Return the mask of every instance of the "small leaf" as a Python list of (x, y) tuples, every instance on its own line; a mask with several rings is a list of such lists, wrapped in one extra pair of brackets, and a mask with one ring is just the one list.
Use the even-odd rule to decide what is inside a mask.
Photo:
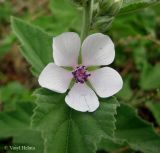
[(120, 106), (117, 110), (117, 120), (116, 125), (117, 129), (115, 132), (115, 137), (116, 137), (121, 141), (127, 142), (130, 146), (131, 148), (147, 153), (159, 153), (160, 151), (160, 136), (158, 136), (155, 132), (153, 128), (150, 124), (138, 117), (136, 112), (133, 108), (128, 106), (129, 105), (121, 104), (121, 108)]
[(114, 116), (116, 113), (116, 109), (119, 104), (118, 103), (115, 98), (112, 98), (101, 101), (100, 108), (96, 111), (92, 113), (82, 113), (74, 110), (68, 107), (65, 103), (64, 99), (66, 95), (60, 95), (56, 93), (49, 91), (45, 89), (40, 89), (35, 92), (37, 99), (37, 106), (34, 114), (32, 120), (32, 126), (43, 132), (42, 133), (45, 140), (45, 152), (48, 153), (76, 153), (74, 152), (81, 153), (94, 153), (97, 149), (96, 145), (102, 137), (112, 137), (114, 133), (115, 125), (115, 120)]
[(160, 2), (160, 0), (123, 0), (123, 4), (121, 9), (120, 14), (123, 14), (131, 12), (137, 10), (141, 8), (144, 8)]
[(34, 74), (38, 75), (42, 70), (49, 62), (53, 62), (52, 53), (52, 37), (47, 34), (40, 29), (25, 22), (17, 18), (13, 17), (11, 18), (12, 28), (13, 30), (20, 41), (22, 45), (21, 47), (22, 49), (21, 51), (24, 56), (27, 60), (32, 66), (36, 73)]

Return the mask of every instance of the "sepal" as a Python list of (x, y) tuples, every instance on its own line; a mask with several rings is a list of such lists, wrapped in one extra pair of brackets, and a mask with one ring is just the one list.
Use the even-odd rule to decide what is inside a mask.
[(121, 8), (122, 6), (123, 0), (100, 0), (94, 5), (93, 20), (92, 29), (97, 29), (97, 30), (102, 32), (105, 33), (107, 31), (111, 24), (114, 18), (117, 14)]

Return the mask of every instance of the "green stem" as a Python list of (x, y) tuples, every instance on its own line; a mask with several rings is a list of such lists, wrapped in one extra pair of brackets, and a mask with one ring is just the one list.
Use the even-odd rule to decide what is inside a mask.
[(90, 30), (90, 28), (92, 20), (93, 6), (94, 0), (87, 0), (89, 1), (84, 4), (83, 17), (83, 23), (81, 33), (81, 39), (82, 41), (87, 37)]
[[(93, 7), (94, 1), (95, 0), (87, 0), (89, 1), (84, 4), (83, 17), (83, 23), (81, 31), (81, 40), (83, 43), (83, 40), (87, 37), (89, 33), (92, 20)], [(81, 50), (79, 55), (78, 62), (80, 65), (82, 62), (82, 57)]]

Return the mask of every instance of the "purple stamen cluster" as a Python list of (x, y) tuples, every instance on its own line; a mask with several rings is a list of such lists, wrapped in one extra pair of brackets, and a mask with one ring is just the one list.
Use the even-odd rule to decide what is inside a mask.
[(76, 83), (84, 83), (87, 79), (90, 75), (91, 77), (91, 74), (87, 72), (86, 67), (84, 66), (77, 66), (76, 68), (72, 73), (76, 81)]

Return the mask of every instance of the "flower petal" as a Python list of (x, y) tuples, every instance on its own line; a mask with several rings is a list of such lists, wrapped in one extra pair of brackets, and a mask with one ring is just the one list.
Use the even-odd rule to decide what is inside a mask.
[(84, 41), (82, 45), (82, 61), (83, 65), (88, 66), (92, 66), (107, 65), (113, 62), (115, 56), (115, 52), (114, 45), (112, 41), (109, 37), (109, 36), (104, 35), (100, 33), (96, 33), (96, 34), (91, 35), (87, 37)]
[(99, 96), (104, 98), (105, 97), (109, 97), (113, 95), (119, 91), (122, 87), (123, 85), (123, 81), (119, 73), (113, 69), (109, 67), (103, 67), (105, 68), (101, 68), (92, 72), (90, 72), (91, 74), (92, 75), (88, 78), (91, 84), (96, 92)]
[(41, 86), (45, 88), (49, 89), (53, 91), (61, 93), (65, 93), (67, 90), (71, 81), (72, 77), (72, 76), (71, 72), (68, 71), (58, 66), (53, 63), (49, 63), (43, 70), (40, 75), (38, 81), (40, 85)]
[(78, 34), (71, 32), (67, 32), (53, 38), (53, 57), (56, 65), (61, 66), (73, 66), (77, 65), (78, 59), (81, 43), (80, 39), (78, 35)]
[(84, 112), (89, 111), (87, 112), (92, 112), (96, 110), (99, 107), (99, 103), (98, 98), (92, 89), (90, 88), (85, 84), (75, 83), (74, 85), (68, 94), (65, 99), (66, 103), (72, 108), (78, 111)]

